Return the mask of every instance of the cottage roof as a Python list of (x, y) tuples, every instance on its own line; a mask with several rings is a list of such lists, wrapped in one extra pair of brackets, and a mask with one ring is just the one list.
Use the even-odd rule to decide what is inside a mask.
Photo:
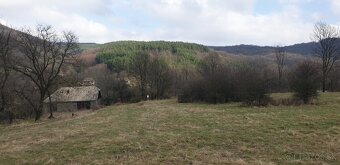
[[(69, 102), (88, 101), (93, 101), (98, 99), (99, 94), (100, 90), (98, 87), (94, 86), (81, 86), (77, 87), (64, 87), (60, 88), (51, 95), (51, 101), (54, 102)], [(47, 97), (44, 102), (49, 102), (49, 100)]]

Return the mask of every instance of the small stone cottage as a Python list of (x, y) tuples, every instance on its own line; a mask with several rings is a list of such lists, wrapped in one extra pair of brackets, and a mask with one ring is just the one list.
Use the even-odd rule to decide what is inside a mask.
[[(93, 85), (88, 86), (68, 87), (63, 87), (54, 92), (51, 96), (51, 100), (53, 109), (55, 111), (75, 111), (81, 109), (94, 109), (98, 107), (100, 105), (101, 93), (99, 88)], [(48, 108), (49, 98), (46, 98), (44, 101), (46, 106), (44, 107)]]

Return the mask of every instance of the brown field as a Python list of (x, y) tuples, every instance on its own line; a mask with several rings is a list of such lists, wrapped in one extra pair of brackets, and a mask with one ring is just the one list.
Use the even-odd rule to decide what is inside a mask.
[[(12, 125), (0, 125), (0, 164), (340, 164), (340, 93), (321, 94), (318, 105), (253, 107), (242, 107), (236, 103), (215, 105), (203, 104), (178, 104), (175, 99), (156, 101), (149, 101), (132, 104), (116, 105), (95, 111), (87, 111), (77, 112), (77, 116), (71, 117), (71, 113), (56, 114), (57, 118), (53, 120), (43, 120), (38, 122), (28, 121), (18, 121)], [(290, 96), (287, 94), (275, 94), (274, 98)]]

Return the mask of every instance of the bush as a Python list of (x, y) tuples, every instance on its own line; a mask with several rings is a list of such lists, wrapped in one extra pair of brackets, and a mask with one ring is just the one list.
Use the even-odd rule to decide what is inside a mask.
[(180, 92), (178, 96), (178, 102), (181, 103), (186, 103), (200, 101), (204, 101), (205, 95), (204, 97), (205, 93), (204, 89), (202, 86), (203, 79), (196, 79), (198, 80), (193, 80), (182, 83), (184, 84), (182, 88), (180, 88)]
[(235, 86), (232, 82), (228, 69), (223, 69), (223, 70), (219, 72), (209, 76), (205, 77), (205, 79), (204, 83), (202, 83), (203, 88), (204, 86), (205, 96), (205, 101), (211, 103), (223, 103), (234, 100), (233, 99), (234, 90), (233, 86)]
[(300, 63), (292, 72), (290, 78), (291, 78), (290, 83), (291, 88), (294, 93), (294, 96), (299, 99), (301, 99), (306, 105), (312, 98), (316, 98), (318, 95), (317, 91), (319, 87), (320, 78), (317, 66), (314, 62), (308, 61), (307, 61)]
[(9, 111), (0, 111), (0, 124), (3, 123), (7, 123), (11, 124), (13, 122), (14, 118), (15, 117), (13, 113)]
[(271, 82), (269, 78), (265, 75), (266, 70), (258, 70), (258, 69), (254, 67), (249, 66), (244, 68), (240, 68), (235, 71), (234, 81), (235, 87), (236, 92), (234, 97), (236, 101), (240, 101), (244, 103), (246, 105), (266, 105), (270, 102), (270, 98), (268, 94), (268, 90)]
[(220, 66), (216, 68), (212, 71), (211, 69), (207, 71), (207, 67), (203, 68), (206, 70), (201, 71), (202, 77), (198, 79), (188, 82), (181, 88), (180, 93), (178, 97), (178, 102), (182, 103), (185, 102), (189, 102), (202, 101), (210, 103), (223, 103), (231, 101), (243, 102), (245, 106), (246, 105), (266, 105), (270, 102), (270, 98), (268, 94), (268, 89), (270, 82), (265, 70), (259, 70), (255, 67), (251, 65), (246, 66), (233, 68), (228, 68), (224, 66)]
[(108, 91), (104, 91), (102, 99), (102, 104), (106, 105), (110, 105), (114, 103), (120, 102), (125, 103), (133, 102), (137, 102), (141, 100), (140, 96), (137, 90), (132, 89), (124, 80), (121, 80), (113, 79), (111, 83), (110, 81), (110, 87), (105, 89)]

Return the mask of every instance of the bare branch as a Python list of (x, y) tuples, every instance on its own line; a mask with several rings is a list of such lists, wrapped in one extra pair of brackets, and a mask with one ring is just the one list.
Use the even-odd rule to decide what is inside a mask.
[(285, 63), (286, 53), (283, 48), (284, 47), (276, 46), (275, 50), (274, 51), (276, 59), (276, 61), (278, 72), (278, 77), (280, 82), (281, 82), (283, 74), (283, 71)]
[(320, 22), (315, 24), (314, 29), (312, 36), (312, 40), (314, 40), (317, 44), (316, 48), (315, 49), (316, 56), (321, 59), (322, 65), (322, 77), (323, 91), (324, 93), (326, 89), (326, 85), (327, 77), (329, 73), (332, 69), (336, 62), (339, 60), (340, 56), (340, 50), (339, 43), (340, 32), (338, 27), (335, 27), (322, 22)]
[[(39, 104), (38, 108), (36, 108), (36, 120), (39, 119), (40, 115), (42, 111), (42, 105), (46, 95), (49, 95), (52, 86), (56, 85), (58, 79), (60, 75), (61, 70), (64, 65), (66, 59), (73, 55), (77, 46), (77, 36), (70, 32), (59, 35), (52, 27), (48, 25), (39, 25), (33, 30), (29, 29), (25, 29), (23, 33), (18, 33), (16, 40), (21, 49), (22, 55), (17, 57), (18, 58), (17, 62), (12, 65), (13, 69), (18, 72), (27, 77), (32, 81), (39, 90), (40, 95)], [(52, 117), (52, 111), (50, 111), (51, 115)]]

